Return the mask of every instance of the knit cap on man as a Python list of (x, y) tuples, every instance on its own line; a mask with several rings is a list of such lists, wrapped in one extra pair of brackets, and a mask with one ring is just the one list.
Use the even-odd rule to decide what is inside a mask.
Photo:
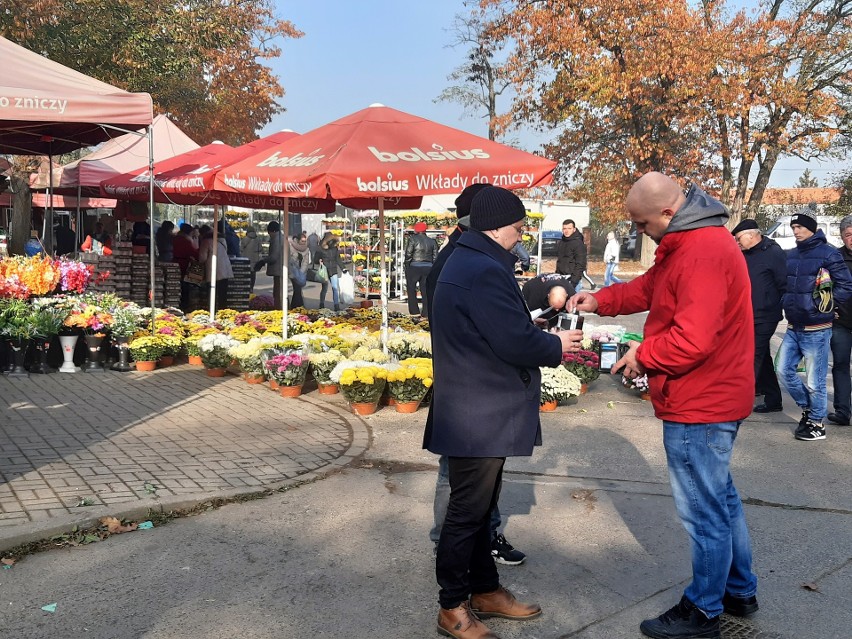
[(797, 224), (808, 229), (814, 234), (817, 230), (817, 212), (810, 208), (805, 208), (800, 210), (792, 216), (790, 224), (792, 225)]
[(478, 192), (471, 203), (470, 228), (482, 231), (495, 229), (511, 225), (525, 218), (526, 212), (525, 207), (519, 197), (510, 191), (499, 187), (490, 186)]

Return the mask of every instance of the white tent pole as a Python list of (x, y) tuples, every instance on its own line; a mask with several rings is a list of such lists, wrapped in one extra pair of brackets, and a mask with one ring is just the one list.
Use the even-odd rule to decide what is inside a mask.
[(284, 340), (288, 339), (288, 296), (287, 296), (289, 280), (289, 198), (283, 198), (284, 203), (283, 214), (283, 227), (282, 248), (282, 280), (281, 285), (282, 307), (283, 314), (282, 319), (282, 335)]
[(52, 151), (48, 156), (48, 198), (47, 207), (44, 212), (43, 221), (43, 227), (42, 238), (45, 245), (45, 250), (48, 255), (54, 255), (55, 253), (53, 244), (54, 240), (53, 233), (54, 216), (53, 203), (53, 183), (52, 160)]
[(381, 332), (383, 353), (387, 354), (388, 330), (388, 288), (386, 267), (385, 230), (384, 203), (384, 197), (379, 196), (378, 201), (379, 219), (380, 265), (381, 293), (380, 298), (382, 313), (382, 328)]
[(154, 156), (153, 127), (149, 125), (147, 128), (147, 134), (149, 145), (149, 236), (149, 253), (150, 275), (150, 305), (152, 309), (151, 322), (152, 334), (155, 334), (156, 302), (155, 253), (154, 212)]
[(75, 224), (75, 242), (74, 255), (77, 256), (79, 252), (79, 247), (81, 243), (82, 224), (81, 223), (82, 218), (81, 213), (81, 185), (78, 179), (77, 192), (76, 223)]
[(217, 268), (218, 242), (218, 205), (213, 205), (213, 244), (212, 251), (208, 258), (211, 262), (210, 273), (210, 289), (209, 308), (211, 321), (215, 318), (216, 304), (216, 290)]

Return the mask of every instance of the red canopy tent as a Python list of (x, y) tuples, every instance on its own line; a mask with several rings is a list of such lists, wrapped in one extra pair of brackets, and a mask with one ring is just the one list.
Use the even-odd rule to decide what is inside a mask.
[(378, 104), (366, 108), (224, 168), (216, 174), (215, 186), (240, 184), (234, 189), (245, 193), (277, 195), (292, 193), (307, 197), (331, 197), (351, 208), (377, 208), (379, 212), (383, 322), (383, 343), (387, 334), (387, 293), (384, 251), (384, 212), (387, 198), (402, 199), (427, 195), (458, 193), (472, 183), (487, 183), (511, 189), (528, 188), (550, 184), (556, 162)]

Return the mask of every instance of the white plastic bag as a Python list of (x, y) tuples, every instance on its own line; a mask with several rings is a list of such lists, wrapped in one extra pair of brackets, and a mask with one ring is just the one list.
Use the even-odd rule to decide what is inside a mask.
[(339, 278), (339, 299), (342, 304), (349, 305), (353, 303), (355, 295), (354, 279), (350, 273), (342, 273)]

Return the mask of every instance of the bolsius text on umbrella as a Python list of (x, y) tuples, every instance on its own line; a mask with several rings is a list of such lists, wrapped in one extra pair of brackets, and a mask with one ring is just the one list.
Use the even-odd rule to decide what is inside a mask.
[(439, 144), (432, 144), (433, 151), (426, 152), (416, 147), (409, 147), (409, 149), (395, 152), (382, 151), (373, 146), (367, 146), (368, 150), (381, 162), (396, 162), (403, 161), (408, 162), (431, 161), (462, 160), (487, 159), (491, 157), (484, 149), (456, 150), (445, 150)]

